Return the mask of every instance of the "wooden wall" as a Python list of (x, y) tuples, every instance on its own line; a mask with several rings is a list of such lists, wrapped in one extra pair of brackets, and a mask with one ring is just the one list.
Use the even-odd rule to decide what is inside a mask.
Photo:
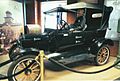
[(26, 0), (26, 23), (29, 24), (35, 24), (35, 7), (34, 0)]
[(26, 18), (27, 24), (37, 24), (41, 25), (41, 16), (40, 18), (41, 14), (40, 11), (41, 13), (41, 5), (39, 4), (41, 4), (39, 0), (26, 0)]
[[(26, 0), (26, 15), (27, 15), (26, 20), (27, 20), (27, 24), (35, 24), (37, 22), (37, 24), (39, 24), (40, 25), (41, 24), (41, 17), (40, 16), (41, 13), (40, 13), (40, 8), (41, 8), (40, 2), (41, 2), (41, 0)], [(79, 1), (91, 2), (90, 1), (97, 2), (97, 0), (67, 0), (67, 4), (72, 4), (72, 3), (75, 3)], [(98, 0), (98, 2), (99, 4), (103, 4), (104, 0)], [(72, 19), (68, 19), (68, 22), (71, 22), (70, 20)], [(49, 0), (49, 1), (56, 1), (56, 0)], [(42, 0), (42, 1), (46, 1), (46, 0)], [(34, 10), (36, 9), (37, 11)], [(36, 18), (38, 18), (36, 19)], [(69, 16), (69, 15), (68, 15)], [(37, 17), (36, 17), (37, 16)], [(73, 21), (72, 21), (73, 22)]]
[(112, 56), (116, 57), (118, 54), (119, 46), (119, 42), (118, 41), (114, 41), (114, 46), (110, 46), (110, 52), (111, 56)]

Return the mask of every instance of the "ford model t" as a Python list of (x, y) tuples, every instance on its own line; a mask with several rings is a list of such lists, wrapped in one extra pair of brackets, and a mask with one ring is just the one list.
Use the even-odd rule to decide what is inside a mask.
[[(69, 25), (66, 21), (61, 18), (57, 25), (56, 29), (44, 28), (45, 32), (44, 33), (36, 34), (29, 34), (21, 35), (19, 39), (13, 42), (13, 46), (11, 48), (9, 52), (9, 55), (11, 60), (15, 60), (11, 65), (8, 72), (8, 75), (12, 75), (25, 68), (30, 64), (39, 53), (38, 49), (39, 50), (44, 50), (46, 55), (51, 56), (51, 58), (61, 63), (66, 65), (69, 64), (85, 60), (93, 59), (94, 64), (97, 65), (102, 65), (106, 64), (110, 56), (110, 53), (109, 46), (113, 46), (114, 45), (112, 40), (108, 39), (105, 38), (106, 31), (108, 27), (108, 22), (110, 14), (112, 10), (112, 8), (110, 7), (102, 6), (102, 7), (98, 5), (85, 3), (83, 2), (79, 2), (81, 3), (71, 4), (64, 8), (62, 7), (58, 7), (48, 11), (44, 12), (45, 14), (54, 13), (52, 12), (60, 13), (65, 12), (77, 14), (76, 10), (81, 9), (85, 10), (84, 11), (82, 22), (84, 23), (83, 28), (78, 28), (80, 27), (75, 24)], [(39, 79), (40, 75), (40, 68), (39, 70), (40, 64), (41, 63), (35, 62), (24, 72), (14, 77), (8, 79), (11, 81), (20, 81), (35, 81)], [(28, 77), (29, 75), (29, 79)]]

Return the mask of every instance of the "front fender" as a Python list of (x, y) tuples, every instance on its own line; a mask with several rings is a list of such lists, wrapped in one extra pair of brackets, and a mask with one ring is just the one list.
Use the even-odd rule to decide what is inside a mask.
[(113, 46), (114, 44), (114, 43), (111, 39), (102, 38), (94, 40), (94, 42), (91, 46), (91, 47), (90, 51), (94, 54), (96, 54), (100, 48), (104, 45)]
[(25, 48), (20, 50), (20, 54), (27, 55), (31, 54), (38, 55), (40, 50), (33, 48)]
[(34, 49), (36, 48), (26, 48), (24, 49), (20, 49), (20, 51), (16, 53), (13, 53), (11, 57), (10, 55), (10, 59), (12, 60), (15, 60), (26, 55), (33, 55), (37, 56), (38, 55), (40, 50)]

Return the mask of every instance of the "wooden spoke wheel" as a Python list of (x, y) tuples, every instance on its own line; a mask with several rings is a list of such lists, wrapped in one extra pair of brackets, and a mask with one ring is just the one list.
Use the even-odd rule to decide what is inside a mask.
[(16, 76), (9, 78), (9, 81), (38, 81), (41, 75), (40, 72), (40, 63), (39, 62), (34, 60), (35, 56), (33, 55), (28, 55), (24, 56), (18, 59), (12, 63), (8, 71), (8, 75), (12, 75), (22, 70), (28, 66), (32, 61), (35, 61), (30, 67), (20, 74)]
[(109, 59), (110, 55), (110, 51), (107, 45), (105, 45), (101, 47), (98, 51), (97, 55), (95, 59), (97, 65), (102, 65), (106, 64)]

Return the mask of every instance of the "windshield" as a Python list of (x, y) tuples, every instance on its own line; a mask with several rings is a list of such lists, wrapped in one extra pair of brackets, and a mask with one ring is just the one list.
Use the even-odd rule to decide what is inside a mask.
[[(61, 24), (64, 24), (61, 22), (62, 20), (67, 21), (67, 12), (74, 12), (75, 14), (76, 11), (68, 9), (66, 9), (62, 7), (57, 7), (55, 8), (54, 8), (50, 10), (44, 12), (44, 29), (47, 29), (45, 28), (50, 29), (60, 29), (61, 28)], [(53, 24), (53, 22), (54, 22), (54, 23)]]
[(67, 18), (67, 13), (62, 13), (58, 12), (60, 13), (51, 13), (45, 14), (44, 24), (44, 28), (55, 29), (57, 29), (58, 28), (59, 30), (59, 24), (61, 24), (61, 20), (65, 20), (66, 22)]

